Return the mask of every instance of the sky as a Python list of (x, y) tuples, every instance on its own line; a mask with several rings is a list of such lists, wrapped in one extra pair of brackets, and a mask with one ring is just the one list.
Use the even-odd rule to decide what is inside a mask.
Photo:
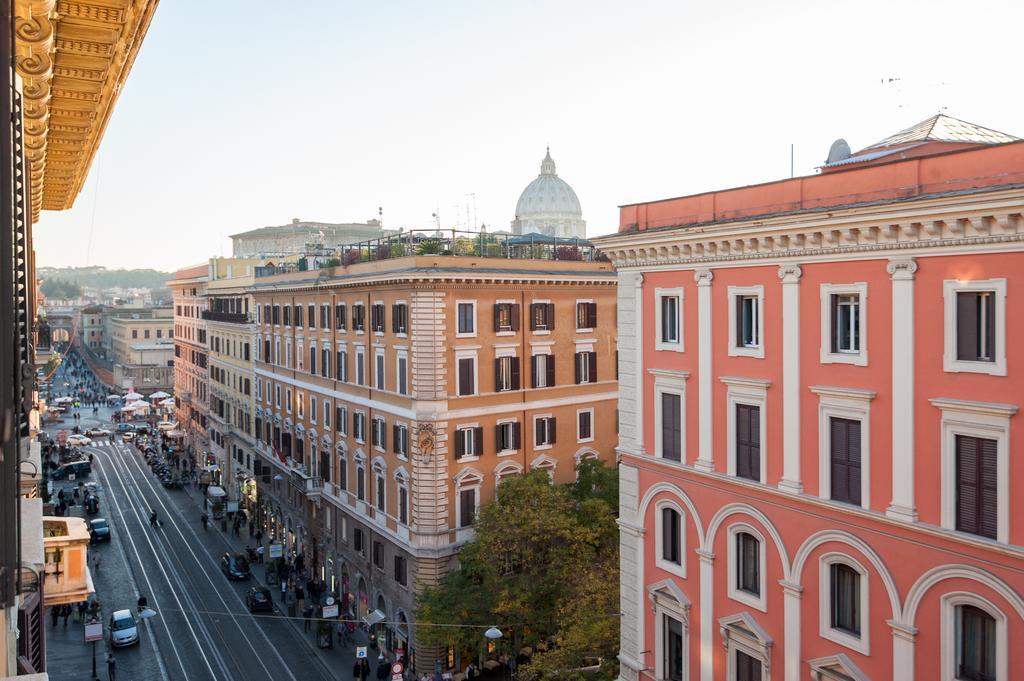
[(584, 0), (511, 1), (165, 0), (159, 6), (80, 195), (69, 211), (43, 213), (34, 230), (39, 266), (151, 267), (168, 271), (230, 253), (230, 234), (298, 219), (328, 222), (359, 222), (382, 215), (385, 228), (429, 228), (437, 211), (443, 227), (509, 229), (518, 195), (535, 176), (548, 144), (560, 175), (577, 191), (590, 237), (616, 231), (620, 204), (769, 181), (789, 176), (792, 158), (796, 175), (816, 172), (834, 139), (844, 137), (855, 151), (939, 112), (1024, 138), (1024, 90), (1018, 86), (1024, 1), (866, 0), (661, 2)]

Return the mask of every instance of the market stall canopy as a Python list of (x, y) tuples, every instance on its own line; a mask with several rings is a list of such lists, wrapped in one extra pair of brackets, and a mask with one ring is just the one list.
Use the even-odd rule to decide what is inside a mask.
[(211, 498), (222, 498), (226, 496), (226, 492), (223, 488), (219, 486), (212, 485), (207, 488), (206, 495)]
[(130, 392), (124, 395), (124, 400), (138, 400), (142, 399), (142, 395), (136, 392)]
[(133, 406), (125, 406), (121, 408), (122, 413), (123, 412), (128, 412), (135, 411), (135, 407)]
[(152, 400), (162, 399), (169, 398), (170, 394), (166, 392), (162, 391), (158, 391), (153, 393), (148, 397)]
[(184, 437), (184, 432), (180, 430), (171, 430), (164, 433), (164, 438), (176, 439)]
[(114, 394), (112, 394), (107, 396), (107, 401), (120, 400), (121, 396)]
[(56, 403), (74, 402), (74, 398), (67, 396), (65, 397), (59, 397), (52, 401)]
[(174, 406), (175, 402), (173, 398), (167, 398), (169, 399), (165, 399), (160, 402), (160, 406)]
[(141, 400), (136, 400), (132, 402), (132, 406), (136, 407), (143, 408), (151, 406), (149, 402), (139, 399)]
[(384, 621), (386, 618), (385, 614), (378, 609), (377, 608), (363, 617), (363, 620), (367, 627), (371, 627)]

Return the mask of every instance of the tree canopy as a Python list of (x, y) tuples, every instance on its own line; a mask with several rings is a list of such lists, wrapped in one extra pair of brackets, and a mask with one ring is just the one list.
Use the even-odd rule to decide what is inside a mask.
[(77, 298), (81, 295), (82, 291), (81, 287), (73, 282), (57, 279), (45, 279), (39, 288), (48, 299), (73, 299)]
[[(573, 678), (581, 674), (574, 671), (593, 658), (602, 658), (602, 676), (617, 674), (619, 619), (617, 500), (617, 471), (593, 460), (581, 463), (578, 483), (554, 486), (545, 470), (505, 479), (497, 489), (495, 501), (483, 506), (475, 523), (475, 538), (464, 545), (459, 555), (460, 569), (451, 571), (437, 587), (425, 590), (420, 596), (417, 609), (418, 630), (428, 643), (478, 651), (483, 641), (483, 628), (495, 625), (518, 646), (528, 645), (545, 649), (519, 668), (519, 676), (527, 681)], [(445, 624), (476, 625), (467, 627), (433, 626)]]

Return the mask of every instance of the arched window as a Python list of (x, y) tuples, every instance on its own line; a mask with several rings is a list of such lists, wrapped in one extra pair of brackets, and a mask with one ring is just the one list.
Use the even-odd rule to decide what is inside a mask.
[(965, 604), (956, 607), (957, 632), (956, 637), (957, 648), (956, 671), (956, 678), (974, 681), (987, 681), (996, 679), (996, 620), (982, 609), (972, 605)]
[(869, 621), (868, 614), (869, 601), (868, 597), (869, 573), (862, 565), (849, 556), (837, 553), (823, 555), (820, 564), (820, 635), (868, 656), (869, 652), (869, 628), (863, 625)]
[(684, 544), (684, 535), (683, 514), (678, 505), (668, 501), (658, 504), (656, 508), (658, 533), (656, 538), (657, 562), (658, 567), (685, 577)]
[(756, 530), (747, 524), (738, 524), (730, 527), (728, 548), (729, 558), (729, 597), (734, 600), (745, 603), (762, 611), (766, 611), (765, 548), (764, 537)]

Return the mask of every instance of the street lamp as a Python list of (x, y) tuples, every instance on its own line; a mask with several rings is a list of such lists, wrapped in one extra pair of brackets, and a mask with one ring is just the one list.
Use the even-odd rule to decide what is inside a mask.
[[(492, 642), (494, 642), (497, 649), (498, 643), (497, 643), (503, 636), (501, 630), (496, 627), (492, 626), (484, 632), (484, 636)], [(501, 677), (504, 678), (504, 671)], [(500, 652), (499, 654), (499, 664), (500, 662)]]

